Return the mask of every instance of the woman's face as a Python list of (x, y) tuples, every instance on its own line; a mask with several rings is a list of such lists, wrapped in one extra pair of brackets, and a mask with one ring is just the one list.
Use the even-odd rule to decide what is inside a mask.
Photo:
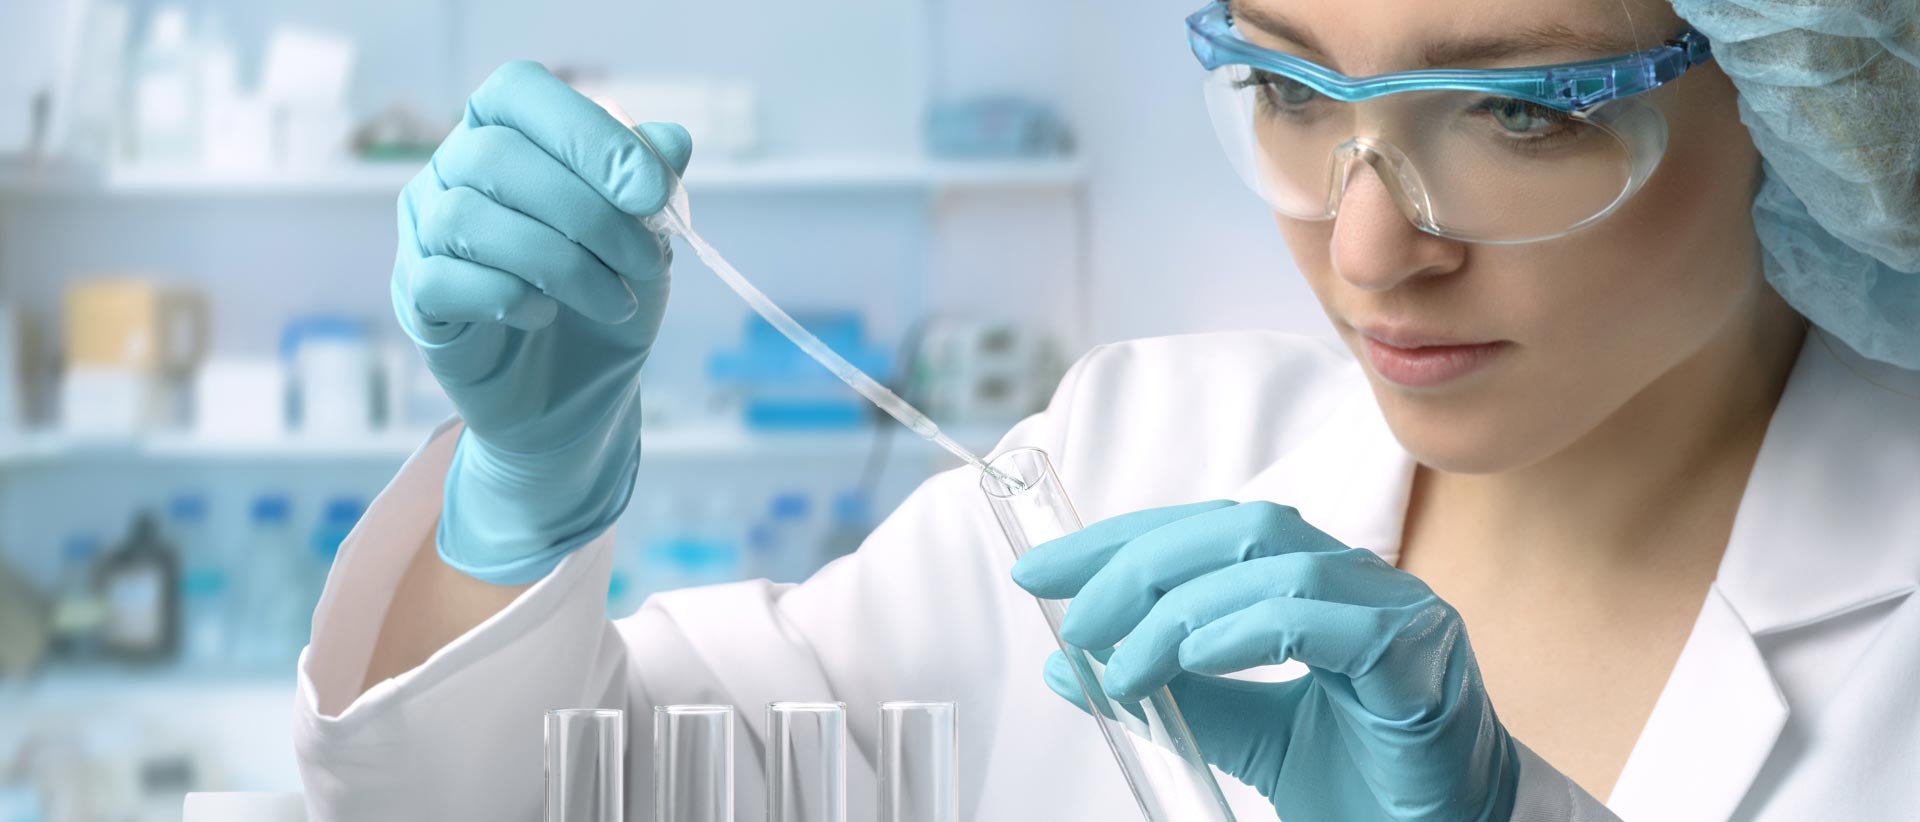
[[(1711, 62), (1649, 95), (1666, 116), (1670, 138), (1660, 166), (1641, 190), (1610, 217), (1565, 237), (1523, 245), (1475, 245), (1421, 233), (1406, 220), (1376, 175), (1363, 165), (1354, 170), (1335, 219), (1315, 222), (1276, 217), (1289, 247), (1334, 326), (1365, 367), (1380, 406), (1398, 439), (1424, 465), (1455, 472), (1497, 472), (1524, 467), (1568, 448), (1771, 296), (1762, 280), (1749, 211), (1758, 173), (1757, 155), (1736, 111), (1734, 88)], [(1423, 67), (1419, 56), (1439, 42), (1514, 31), (1562, 29), (1618, 42), (1617, 54), (1664, 41), (1684, 25), (1665, 3), (1631, 0), (1631, 21), (1622, 0), (1462, 0), (1438, 3), (1409, 0), (1348, 0), (1317, 3), (1235, 0), (1235, 8), (1286, 19), (1295, 29), (1309, 33), (1333, 68), (1353, 77)], [(1548, 64), (1610, 55), (1563, 45), (1517, 55), (1473, 67)], [(1299, 53), (1297, 45), (1254, 29), (1243, 19), (1242, 32), (1263, 46)], [(1441, 354), (1411, 350), (1438, 343), (1488, 344)]]

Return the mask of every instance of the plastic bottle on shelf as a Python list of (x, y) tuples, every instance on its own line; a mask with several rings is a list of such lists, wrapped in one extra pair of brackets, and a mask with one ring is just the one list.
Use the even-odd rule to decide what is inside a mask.
[(870, 502), (865, 494), (856, 490), (849, 490), (836, 495), (833, 502), (831, 521), (821, 541), (821, 552), (825, 563), (855, 551), (872, 531), (875, 525), (872, 519)]
[(212, 538), (206, 496), (198, 494), (185, 494), (174, 497), (168, 504), (168, 535), (179, 549), (184, 569), (181, 579), (183, 657), (191, 664), (204, 667), (216, 666), (225, 661), (230, 650), (232, 606), (230, 602), (230, 575)]
[(312, 560), (308, 565), (304, 600), (309, 620), (303, 628), (310, 629), (310, 617), (320, 598), (327, 578), (339, 549), (366, 511), (366, 504), (360, 497), (340, 496), (327, 501), (312, 534), (310, 543)]
[(159, 518), (148, 510), (137, 515), (131, 534), (117, 550), (100, 561), (95, 582), (104, 603), (104, 617), (101, 628), (101, 649), (106, 655), (130, 662), (151, 664), (170, 660), (178, 650), (180, 617), (180, 565), (177, 549), (163, 538)]
[(92, 534), (76, 533), (65, 538), (61, 545), (61, 569), (54, 599), (52, 622), (54, 655), (73, 661), (88, 661), (99, 654), (99, 632), (103, 616), (103, 608), (95, 582), (95, 566), (101, 551), (102, 541)]
[(709, 585), (735, 581), (743, 577), (741, 514), (735, 498), (726, 493), (717, 493), (703, 499), (690, 541), (690, 549), (682, 554), (683, 572), (688, 586)]
[(801, 582), (819, 567), (819, 533), (814, 523), (811, 498), (803, 492), (789, 491), (775, 494), (769, 503), (768, 534), (764, 555), (768, 561), (767, 578), (777, 582)]
[(239, 563), (242, 572), (233, 621), (238, 628), (235, 645), (235, 659), (249, 667), (281, 666), (294, 660), (303, 642), (312, 608), (304, 606), (305, 555), (293, 530), (289, 497), (272, 494), (256, 497), (251, 506), (243, 555)]

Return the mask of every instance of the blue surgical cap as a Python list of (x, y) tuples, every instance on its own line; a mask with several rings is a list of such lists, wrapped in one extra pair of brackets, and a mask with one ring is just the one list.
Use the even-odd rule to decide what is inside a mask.
[(1920, 369), (1920, 4), (1912, 0), (1672, 0), (1676, 13), (1711, 39), (1716, 62), (1739, 90), (1739, 112), (1763, 159), (1764, 178), (1752, 209), (1769, 282), (1796, 310), (1864, 355), (1911, 369)]

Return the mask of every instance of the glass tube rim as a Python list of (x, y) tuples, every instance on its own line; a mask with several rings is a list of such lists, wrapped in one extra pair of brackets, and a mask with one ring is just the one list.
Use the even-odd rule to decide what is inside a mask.
[(778, 701), (768, 703), (767, 708), (771, 711), (790, 713), (822, 713), (845, 712), (846, 708), (845, 702)]
[(566, 708), (564, 709), (549, 709), (546, 713), (548, 717), (568, 718), (592, 717), (602, 719), (624, 718), (624, 710), (620, 709), (590, 708)]
[(718, 704), (678, 704), (674, 705), (659, 705), (654, 707), (655, 715), (682, 716), (700, 716), (729, 715), (735, 712), (734, 706)]
[(879, 706), (882, 711), (895, 710), (922, 710), (931, 708), (950, 709), (957, 709), (958, 703), (953, 701), (894, 700), (880, 702)]
[(1019, 488), (1012, 488), (1001, 482), (995, 481), (994, 476), (983, 471), (980, 484), (983, 491), (990, 497), (998, 499), (1015, 499), (1036, 487), (1041, 476), (1026, 477), (1023, 472), (1011, 469), (1013, 456), (1029, 454), (1037, 455), (1050, 473), (1053, 469), (1050, 456), (1044, 449), (1034, 446), (1022, 446), (993, 454), (984, 461), (988, 467), (1022, 483)]

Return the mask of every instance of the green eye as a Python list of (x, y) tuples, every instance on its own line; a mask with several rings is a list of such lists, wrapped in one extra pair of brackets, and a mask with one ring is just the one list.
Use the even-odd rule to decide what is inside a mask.
[(1254, 88), (1269, 104), (1287, 108), (1299, 108), (1320, 99), (1321, 95), (1310, 87), (1293, 79), (1267, 71), (1254, 69), (1244, 78), (1235, 83), (1235, 88)]
[(1304, 84), (1289, 78), (1271, 75), (1268, 87), (1281, 103), (1291, 106), (1300, 106), (1311, 102), (1319, 96), (1317, 92)]
[(1568, 118), (1565, 113), (1522, 100), (1506, 98), (1492, 98), (1482, 104), (1482, 108), (1502, 129), (1516, 135), (1535, 135), (1547, 133), (1565, 124)]

